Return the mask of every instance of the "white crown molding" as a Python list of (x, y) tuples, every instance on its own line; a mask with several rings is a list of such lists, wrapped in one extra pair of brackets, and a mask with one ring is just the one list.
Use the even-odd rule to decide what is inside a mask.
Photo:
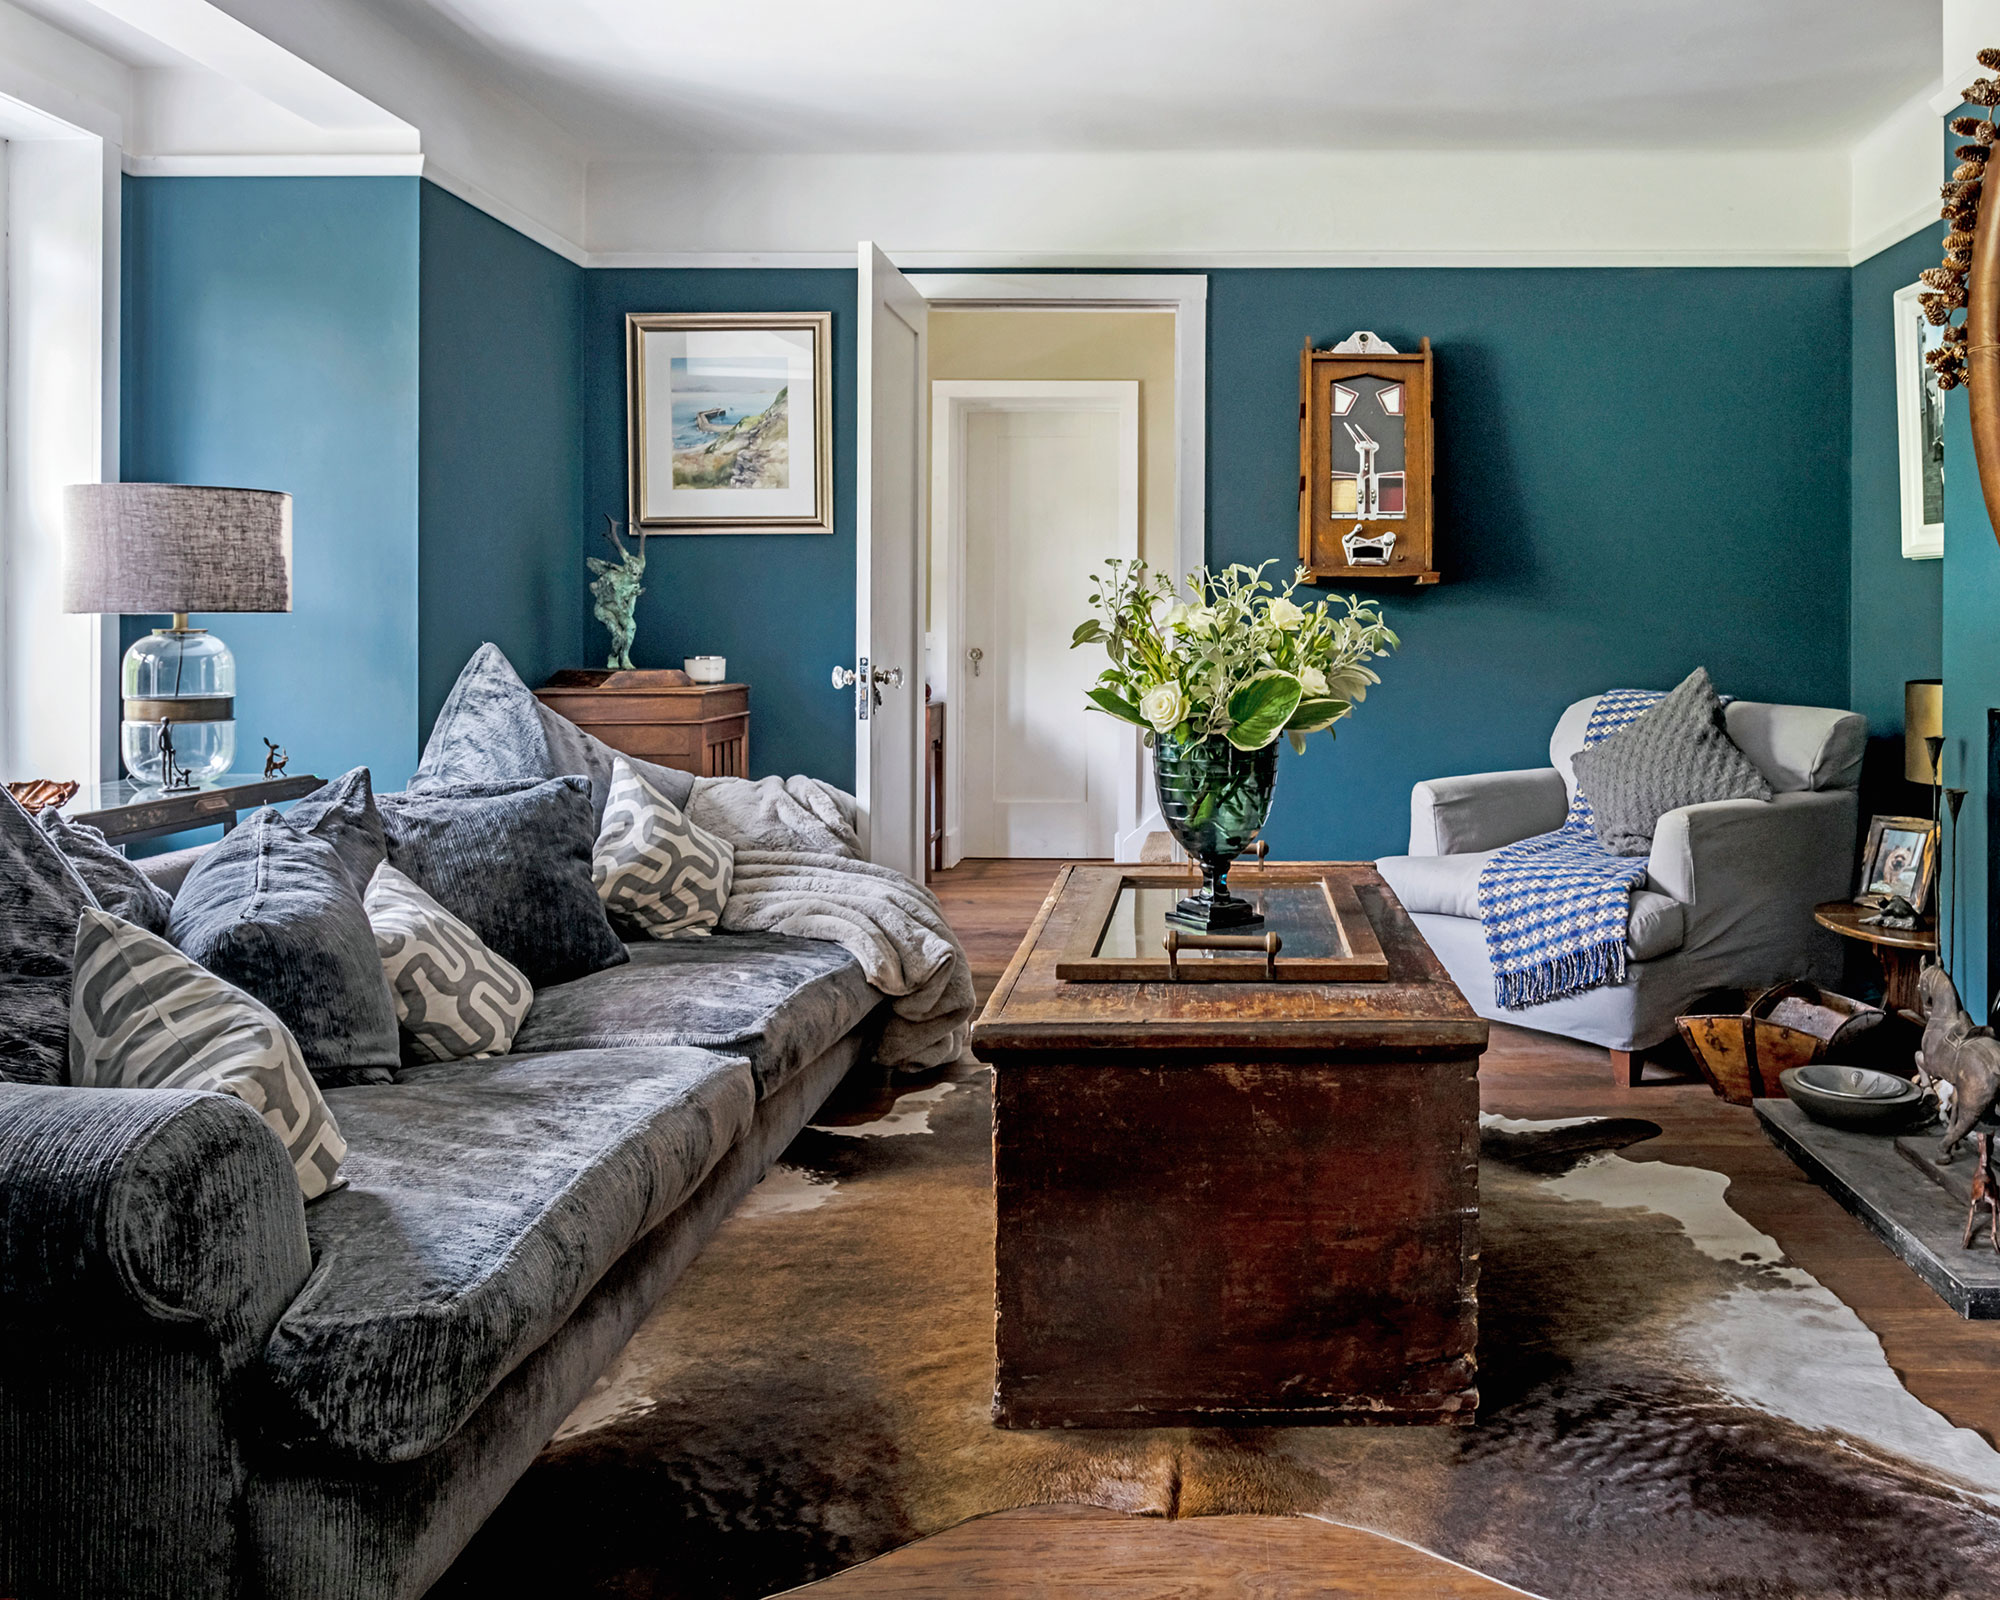
[(1895, 223), (1880, 229), (1867, 238), (1858, 241), (1850, 252), (1849, 266), (1857, 266), (1939, 221), (1939, 211), (1936, 205), (1926, 204)]
[(482, 187), (446, 169), (433, 159), (423, 158), (420, 169), (423, 177), (526, 237), (579, 266), (596, 265), (580, 244)]
[[(1384, 268), (1463, 268), (1849, 267), (1856, 262), (1846, 248), (1818, 250), (1452, 251), (1207, 251), (1122, 253), (889, 251), (896, 266), (906, 272), (1044, 271), (1063, 272), (1080, 270), (1193, 272), (1234, 269)], [(590, 252), (582, 263), (592, 268), (663, 269), (845, 269), (851, 267), (851, 251), (741, 252)], [(1898, 239), (1923, 223), (1920, 216)]]
[(282, 177), (419, 176), (424, 172), (424, 159), (420, 154), (312, 153), (269, 155), (178, 155), (144, 156), (125, 153), (122, 163), (124, 173), (137, 177)]

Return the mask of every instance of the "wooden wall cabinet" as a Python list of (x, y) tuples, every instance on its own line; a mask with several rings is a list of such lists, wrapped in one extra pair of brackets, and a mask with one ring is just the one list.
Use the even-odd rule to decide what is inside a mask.
[(682, 672), (575, 670), (559, 672), (536, 695), (544, 704), (616, 750), (664, 766), (708, 777), (748, 777), (749, 689), (743, 684), (691, 684)]
[(1315, 350), (1308, 339), (1300, 357), (1300, 559), (1316, 582), (1393, 578), (1427, 585), (1440, 580), (1433, 559), (1433, 487), (1432, 352), (1426, 337), (1415, 354), (1380, 350)]

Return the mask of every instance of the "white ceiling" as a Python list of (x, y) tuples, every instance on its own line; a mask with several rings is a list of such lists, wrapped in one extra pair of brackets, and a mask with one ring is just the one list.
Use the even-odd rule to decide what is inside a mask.
[(1777, 148), (1849, 144), (1936, 80), (1941, 28), (1938, 0), (1007, 0), (753, 0), (364, 0), (406, 31), (495, 77), (606, 159), (643, 159), (700, 152), (1126, 151), (1498, 147)]

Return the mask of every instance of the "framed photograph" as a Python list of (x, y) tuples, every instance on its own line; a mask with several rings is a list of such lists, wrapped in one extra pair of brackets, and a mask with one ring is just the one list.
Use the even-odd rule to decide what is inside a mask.
[(831, 313), (812, 313), (631, 313), (626, 317), (630, 526), (641, 535), (832, 532)]
[(1936, 871), (1936, 825), (1928, 818), (1878, 815), (1872, 817), (1863, 854), (1856, 903), (1878, 907), (1893, 895), (1901, 895), (1920, 913), (1926, 913)]
[(1945, 397), (1933, 381), (1923, 356), (1943, 343), (1943, 328), (1929, 324), (1917, 299), (1926, 286), (1914, 283), (1894, 292), (1895, 366), (1902, 510), (1900, 551), (1907, 559), (1939, 559), (1943, 553), (1943, 506)]

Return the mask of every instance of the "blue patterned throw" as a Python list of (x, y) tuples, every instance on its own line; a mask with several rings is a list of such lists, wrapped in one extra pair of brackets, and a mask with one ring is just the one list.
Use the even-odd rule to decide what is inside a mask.
[[(1494, 977), (1496, 1004), (1518, 1010), (1625, 980), (1630, 891), (1646, 878), (1646, 857), (1615, 857), (1597, 840), (1589, 800), (1578, 788), (1562, 828), (1502, 848), (1482, 868), (1477, 886), (1477, 899)], [(1583, 742), (1587, 749), (1628, 725), (1664, 697), (1657, 691), (1613, 690), (1602, 695), (1589, 718)]]

